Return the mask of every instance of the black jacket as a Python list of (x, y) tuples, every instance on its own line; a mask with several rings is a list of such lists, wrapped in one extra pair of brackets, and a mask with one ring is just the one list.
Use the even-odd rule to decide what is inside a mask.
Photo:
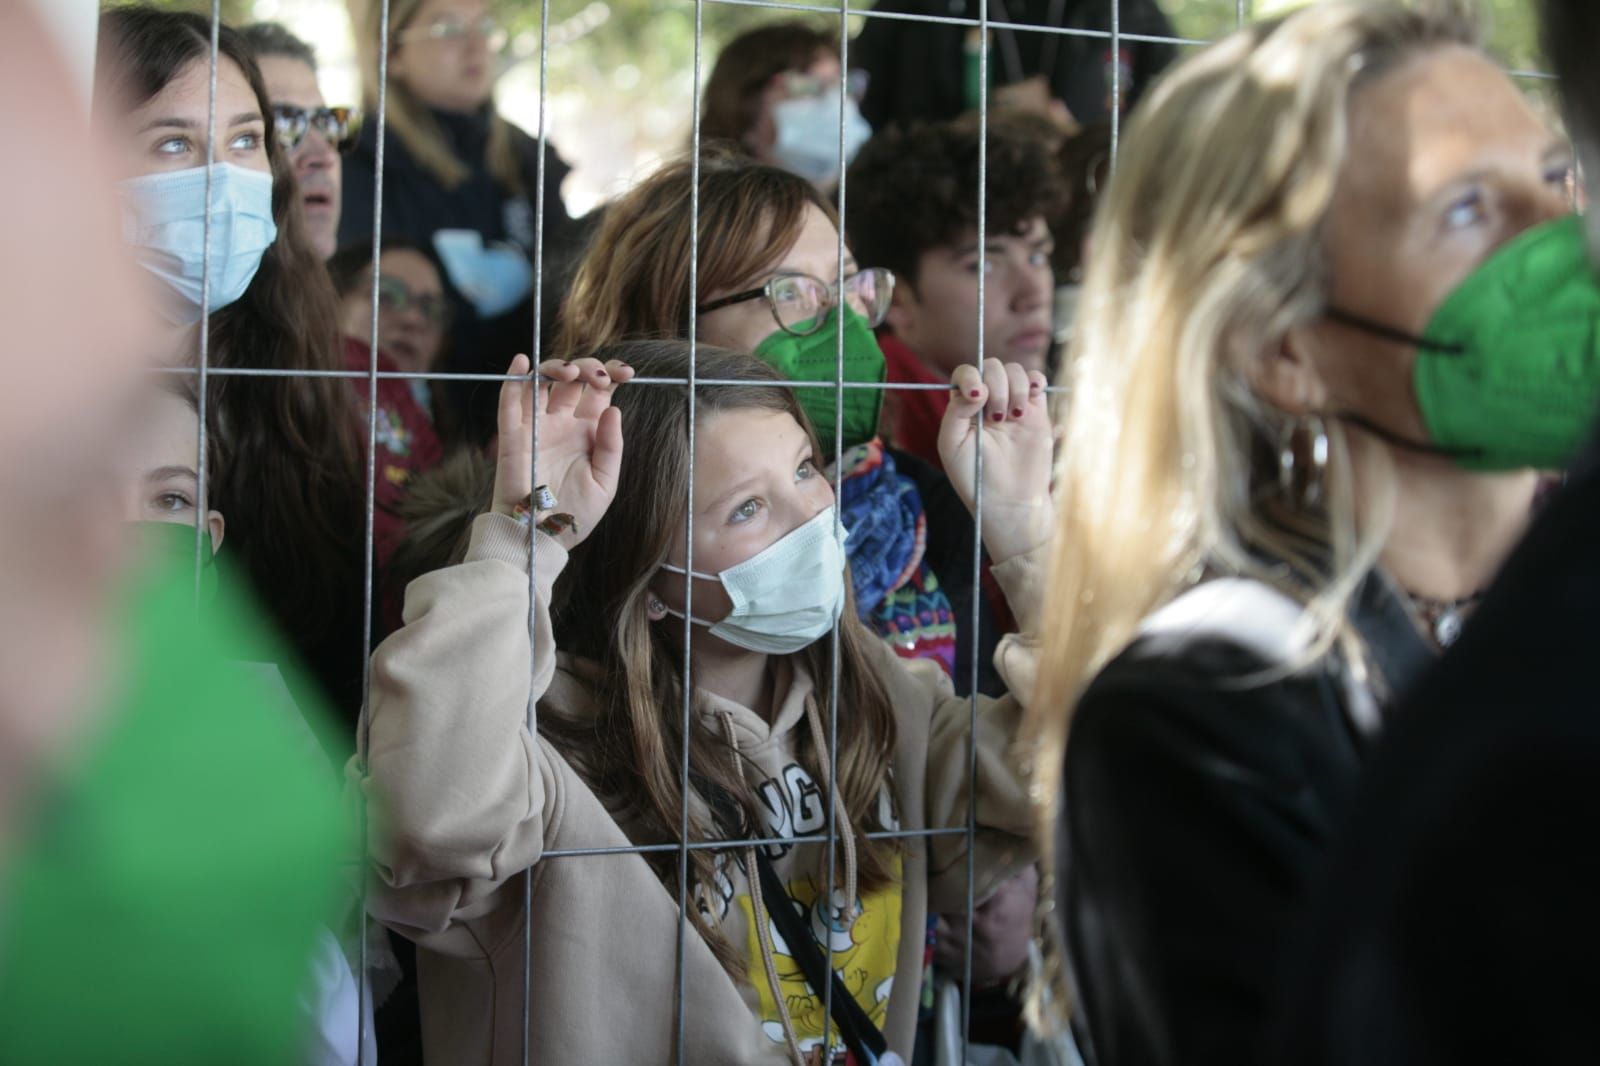
[[(386, 136), (382, 223), (384, 236), (415, 244), (433, 255), (432, 235), (440, 229), (471, 229), (483, 235), (485, 241), (504, 241), (520, 247), (533, 263), (535, 248), (535, 214), (530, 198), (537, 189), (539, 141), (513, 126), (513, 139), (527, 196), (512, 196), (500, 187), (488, 170), (487, 151), (491, 113), (487, 108), (475, 115), (433, 114), (458, 156), (472, 168), (467, 178), (455, 188), (446, 188), (414, 158), (399, 137)], [(515, 353), (533, 353), (533, 306), (531, 296), (506, 314), (481, 319), (441, 270), (454, 315), (442, 370), (469, 373), (503, 373)], [(577, 228), (563, 205), (559, 189), (569, 169), (547, 142), (545, 151), (543, 341), (550, 337), (572, 259), (577, 253)], [(340, 246), (371, 240), (378, 133), (376, 121), (365, 124), (357, 144), (343, 162)], [(458, 423), (474, 428), (473, 437), (484, 438), (493, 431), (497, 388), (491, 383), (453, 383), (442, 391)]]
[[(950, 119), (968, 109), (966, 43), (975, 27), (869, 17), (861, 34), (849, 45), (850, 66), (870, 74), (861, 112), (876, 129), (892, 123)], [(1081, 124), (1109, 121), (1113, 66), (1110, 39), (997, 30), (989, 67), (995, 84), (1006, 84), (1042, 74), (1047, 76), (1055, 93)], [(1054, 26), (1110, 32), (1111, 24), (1108, 0), (989, 0), (992, 21), (1047, 26)], [(1176, 55), (1176, 46), (1165, 43), (1121, 41), (1121, 83), (1125, 111)], [(1119, 31), (1149, 36), (1173, 36), (1171, 24), (1153, 0), (1121, 0)], [(978, 19), (978, 0), (879, 0), (874, 11)]]
[(1364, 794), (1333, 857), (1304, 961), (1292, 976), (1281, 1061), (1306, 1066), (1439, 1066), (1443, 1064), (1592, 1063), (1597, 1057), (1594, 1018), (1600, 992), (1600, 856), (1600, 673), (1596, 667), (1596, 605), (1600, 603), (1600, 475), (1591, 464), (1549, 502), (1448, 654), (1397, 711), (1371, 766)]
[(1254, 581), (1209, 582), (1183, 596), (1092, 682), (1075, 711), (1066, 757), (1057, 885), (1074, 974), (1098, 1066), (1261, 1063), (1284, 950), (1361, 778), (1383, 702), (1379, 693), (1401, 689), (1433, 658), (1385, 580), (1374, 577), (1352, 607), (1352, 619), (1385, 681), (1374, 689), (1356, 683), (1340, 657), (1331, 653), (1289, 677), (1262, 679), (1261, 672), (1295, 660), (1285, 638), (1299, 612), (1292, 602)]

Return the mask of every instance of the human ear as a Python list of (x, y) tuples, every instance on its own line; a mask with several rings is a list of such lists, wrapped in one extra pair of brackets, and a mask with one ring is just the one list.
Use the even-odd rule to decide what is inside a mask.
[(1327, 390), (1313, 355), (1316, 345), (1313, 330), (1308, 327), (1296, 327), (1287, 334), (1254, 365), (1251, 376), (1251, 385), (1258, 395), (1273, 406), (1291, 415), (1306, 415), (1322, 411), (1327, 399)]
[(225, 537), (225, 519), (220, 512), (213, 510), (207, 513), (207, 523), (213, 556), (219, 551)]
[(891, 302), (886, 314), (885, 321), (895, 334), (914, 349), (918, 346), (915, 339), (918, 332), (917, 327), (920, 321), (921, 309), (912, 285), (908, 283), (895, 285), (891, 297)]

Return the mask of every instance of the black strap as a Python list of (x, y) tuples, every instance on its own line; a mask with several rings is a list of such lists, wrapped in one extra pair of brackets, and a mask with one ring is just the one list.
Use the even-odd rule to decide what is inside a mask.
[(768, 911), (812, 991), (820, 997), (825, 982), (831, 984), (831, 1015), (846, 1044), (863, 1066), (878, 1062), (887, 1050), (886, 1039), (860, 1005), (845, 987), (836, 972), (830, 971), (824, 955), (816, 943), (804, 915), (789, 895), (763, 848), (756, 847), (758, 874)]
[[(831, 1016), (847, 1046), (862, 1066), (877, 1063), (887, 1051), (887, 1040), (828, 965), (809, 928), (806, 918), (781, 881), (762, 846), (753, 849), (757, 858), (757, 873), (767, 909), (814, 995), (824, 998), (824, 986), (831, 984)], [(725, 832), (747, 838), (751, 833), (738, 802), (723, 789), (699, 775), (694, 775), (694, 784), (709, 798), (715, 819)]]

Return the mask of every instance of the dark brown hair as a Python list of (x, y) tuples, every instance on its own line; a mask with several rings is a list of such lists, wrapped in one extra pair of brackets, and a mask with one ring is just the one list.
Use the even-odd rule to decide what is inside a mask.
[[(967, 116), (953, 120), (882, 129), (862, 148), (847, 173), (846, 233), (860, 266), (888, 268), (906, 285), (916, 285), (918, 260), (930, 249), (953, 244), (975, 228), (978, 220), (980, 143), (978, 122)], [(986, 229), (989, 234), (1019, 234), (1034, 217), (1053, 223), (1065, 205), (1066, 189), (1049, 146), (1031, 134), (1024, 120), (1011, 121), (998, 114), (990, 118), (987, 138)]]
[(741, 152), (748, 152), (743, 140), (759, 119), (761, 96), (771, 79), (784, 72), (807, 70), (821, 55), (839, 56), (837, 38), (794, 20), (763, 25), (739, 35), (722, 48), (703, 91), (700, 131), (702, 142), (721, 141)]
[[(641, 843), (680, 841), (682, 733), (682, 627), (649, 621), (649, 587), (686, 517), (690, 463), (687, 385), (624, 386), (615, 393), (627, 449), (614, 502), (606, 516), (574, 553), (555, 585), (553, 625), (560, 649), (594, 664), (598, 714), (576, 721), (543, 714), (538, 726), (575, 765), (598, 794), (626, 804), (625, 820)], [(852, 596), (839, 622), (839, 680), (837, 772), (841, 798), (857, 833), (881, 830), (880, 793), (887, 783), (896, 740), (895, 714), (868, 649), (879, 641), (858, 621)], [(727, 411), (756, 409), (788, 413), (818, 444), (806, 414), (777, 371), (747, 354), (697, 345), (695, 369), (700, 378), (747, 383), (696, 387), (696, 416), (700, 421)], [(748, 826), (766, 826), (738, 754), (715, 731), (698, 727), (688, 739), (692, 774), (739, 800)], [(689, 344), (674, 340), (610, 345), (597, 358), (624, 360), (642, 377), (686, 379), (690, 369)], [(887, 884), (893, 875), (894, 841), (859, 840), (859, 881), (863, 894)], [(794, 656), (815, 681), (819, 713), (827, 720), (832, 643), (824, 638)], [(743, 957), (694, 906), (689, 917), (731, 974), (743, 974)], [(796, 756), (818, 782), (828, 781), (824, 753), (814, 750), (808, 732), (798, 730)], [(713, 886), (717, 857), (710, 850), (694, 850), (690, 857), (691, 889)], [(690, 840), (728, 839), (721, 827), (698, 815), (691, 821)], [(668, 887), (676, 891), (677, 858), (669, 853), (648, 857)]]
[[(793, 174), (721, 150), (703, 153), (699, 177), (699, 233), (691, 232), (692, 159), (683, 159), (662, 169), (606, 209), (604, 218), (579, 266), (561, 316), (554, 353), (570, 359), (623, 339), (687, 338), (692, 304), (702, 303), (708, 294), (745, 284), (776, 255), (794, 245), (804, 224), (807, 205), (815, 206), (835, 221), (835, 212), (810, 183)], [(689, 275), (692, 243), (698, 245), (697, 289), (691, 302)]]
[[(360, 604), (364, 489), (354, 396), (342, 379), (308, 377), (243, 378), (221, 375), (207, 379), (213, 419), (211, 501), (230, 518), (230, 549), (242, 559), (256, 589), (278, 623), (344, 704), (359, 687), (361, 663)], [(222, 369), (249, 368), (323, 372), (341, 367), (336, 298), (324, 267), (307, 242), (291, 169), (273, 134), (269, 99), (249, 45), (234, 29), (220, 27), (218, 56), (234, 63), (246, 77), (266, 122), (266, 150), (273, 177), (272, 206), (279, 233), (242, 298), (210, 316), (209, 365)], [(137, 5), (109, 9), (100, 17), (96, 80), (96, 112), (111, 119), (143, 105), (193, 63), (209, 61), (211, 24), (205, 17)]]

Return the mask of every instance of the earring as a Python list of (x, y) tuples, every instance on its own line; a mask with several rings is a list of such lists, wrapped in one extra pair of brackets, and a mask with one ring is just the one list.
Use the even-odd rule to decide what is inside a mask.
[(653, 595), (649, 599), (647, 605), (647, 610), (649, 614), (660, 616), (664, 616), (667, 612), (666, 606), (657, 596)]
[(1287, 422), (1279, 440), (1278, 471), (1280, 488), (1291, 503), (1302, 509), (1315, 507), (1322, 502), (1330, 452), (1330, 443), (1324, 422), (1319, 415), (1306, 415)]

